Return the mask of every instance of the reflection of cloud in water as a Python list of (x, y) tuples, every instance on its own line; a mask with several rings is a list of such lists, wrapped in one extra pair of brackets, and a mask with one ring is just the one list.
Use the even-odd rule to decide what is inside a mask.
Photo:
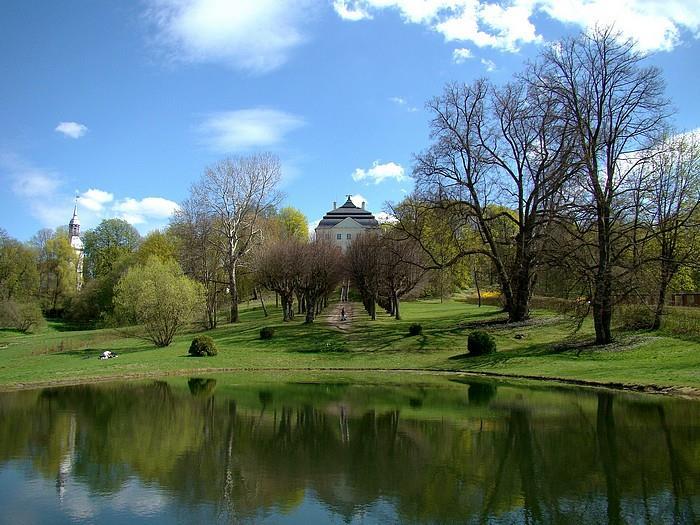
[(167, 495), (159, 489), (152, 486), (145, 486), (132, 477), (119, 491), (110, 496), (104, 497), (96, 497), (85, 487), (72, 481), (68, 484), (62, 506), (67, 515), (76, 520), (92, 519), (103, 513), (120, 512), (142, 517), (152, 516), (161, 512), (166, 509), (170, 501)]
[(132, 513), (139, 516), (151, 516), (164, 510), (170, 502), (170, 498), (161, 490), (152, 486), (144, 486), (138, 480), (131, 478), (124, 488), (114, 495), (111, 499), (112, 506), (119, 510), (127, 510)]
[(83, 520), (93, 518), (99, 513), (100, 509), (99, 501), (92, 497), (87, 489), (71, 480), (66, 485), (66, 490), (61, 505), (67, 515), (76, 520)]

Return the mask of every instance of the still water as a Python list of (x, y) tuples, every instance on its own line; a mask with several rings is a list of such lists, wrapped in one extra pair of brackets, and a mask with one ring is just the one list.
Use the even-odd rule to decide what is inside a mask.
[(700, 402), (588, 390), (535, 387), (465, 379), (429, 377), (402, 378), (397, 386), (356, 384), (363, 377), (327, 376), (303, 382), (256, 382), (253, 376), (225, 376), (54, 388), (0, 394), (0, 523), (575, 523), (700, 523)]

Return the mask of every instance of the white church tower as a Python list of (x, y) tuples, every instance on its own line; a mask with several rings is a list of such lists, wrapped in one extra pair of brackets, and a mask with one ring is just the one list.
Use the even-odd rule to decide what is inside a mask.
[(76, 275), (76, 283), (77, 291), (81, 289), (83, 282), (83, 268), (84, 250), (83, 243), (80, 237), (80, 222), (77, 213), (77, 196), (76, 199), (73, 215), (69, 223), (68, 229), (69, 231), (69, 241), (77, 256)]

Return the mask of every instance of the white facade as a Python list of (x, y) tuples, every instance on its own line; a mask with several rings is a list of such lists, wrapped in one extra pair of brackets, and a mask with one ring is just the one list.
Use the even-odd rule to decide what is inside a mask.
[(368, 231), (377, 230), (379, 225), (372, 213), (365, 209), (363, 202), (362, 207), (358, 207), (351, 201), (349, 194), (347, 200), (341, 207), (336, 207), (334, 202), (334, 208), (328, 212), (319, 223), (315, 230), (315, 235), (317, 240), (324, 240), (331, 241), (345, 251), (350, 244), (356, 239)]

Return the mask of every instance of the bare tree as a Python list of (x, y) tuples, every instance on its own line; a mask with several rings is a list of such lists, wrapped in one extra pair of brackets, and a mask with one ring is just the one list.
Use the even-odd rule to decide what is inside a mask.
[(343, 256), (339, 247), (329, 242), (318, 240), (302, 246), (302, 266), (303, 270), (299, 285), (304, 297), (306, 309), (305, 323), (312, 323), (317, 315), (325, 305), (329, 294), (339, 285), (343, 274), (342, 269)]
[(572, 121), (579, 163), (582, 171), (572, 208), (577, 226), (571, 232), (582, 251), (590, 252), (591, 295), (597, 345), (612, 342), (611, 327), (615, 266), (629, 246), (617, 227), (629, 217), (618, 205), (630, 190), (630, 175), (638, 163), (644, 160), (640, 154), (659, 131), (667, 112), (667, 103), (663, 97), (664, 88), (659, 69), (644, 66), (644, 56), (636, 49), (633, 40), (624, 39), (611, 27), (593, 29), (590, 33), (563, 40), (545, 51), (540, 64), (530, 68), (527, 78), (530, 85), (539, 91), (550, 93), (560, 108), (562, 118)]
[(382, 235), (381, 244), (381, 286), (386, 291), (387, 299), (387, 311), (400, 321), (400, 299), (414, 290), (423, 280), (427, 272), (423, 263), (423, 254), (415, 240), (411, 239), (402, 239), (400, 234), (390, 230)]
[(289, 238), (275, 241), (262, 248), (258, 256), (256, 267), (256, 280), (264, 287), (279, 294), (283, 313), (283, 321), (291, 321), (294, 317), (293, 303), (295, 291), (299, 290), (304, 271), (303, 266), (306, 262), (304, 258), (305, 252), (305, 245), (297, 239)]
[(228, 289), (230, 296), (230, 322), (239, 321), (238, 304), (237, 271), (241, 261), (262, 238), (260, 220), (263, 214), (278, 203), (280, 195), (276, 188), (280, 179), (280, 163), (277, 157), (268, 153), (242, 157), (227, 158), (206, 169), (201, 179), (192, 189), (192, 197), (212, 216), (214, 229), (217, 235), (213, 238), (221, 255), (226, 273)]
[(218, 320), (218, 309), (221, 295), (224, 291), (226, 283), (218, 248), (221, 244), (220, 240), (215, 237), (219, 234), (214, 227), (215, 218), (194, 198), (189, 198), (182, 202), (171, 221), (170, 230), (175, 236), (177, 240), (177, 258), (185, 274), (201, 283), (205, 289), (206, 323), (207, 328), (216, 328)]
[(354, 283), (362, 297), (364, 306), (372, 320), (376, 320), (376, 305), (379, 297), (381, 286), (381, 239), (378, 234), (366, 233), (352, 242), (346, 252), (346, 265)]
[(650, 171), (649, 176), (651, 180), (651, 209), (652, 215), (651, 226), (658, 249), (658, 285), (656, 306), (653, 324), (654, 329), (660, 328), (668, 288), (672, 280), (682, 267), (697, 258), (700, 247), (700, 234), (696, 231), (700, 223), (700, 219), (697, 215), (700, 207), (700, 143), (695, 136), (688, 134), (675, 137), (666, 141), (660, 154), (653, 157), (645, 167)]
[(417, 156), (414, 171), (417, 189), (416, 200), (421, 203), (414, 211), (439, 209), (455, 249), (450, 260), (441, 262), (435, 251), (444, 250), (440, 242), (432, 250), (412, 223), (407, 225), (405, 213), (397, 213), (406, 234), (416, 239), (429, 254), (433, 269), (443, 267), (469, 255), (482, 255), (490, 259), (497, 273), (506, 310), (512, 322), (527, 319), (535, 276), (546, 234), (561, 203), (563, 184), (568, 180), (572, 167), (572, 146), (567, 122), (559, 112), (559, 107), (546, 90), (528, 88), (521, 82), (496, 88), (483, 79), (468, 85), (448, 84), (443, 94), (427, 104), (433, 115), (431, 125), (434, 144), (424, 153)]

